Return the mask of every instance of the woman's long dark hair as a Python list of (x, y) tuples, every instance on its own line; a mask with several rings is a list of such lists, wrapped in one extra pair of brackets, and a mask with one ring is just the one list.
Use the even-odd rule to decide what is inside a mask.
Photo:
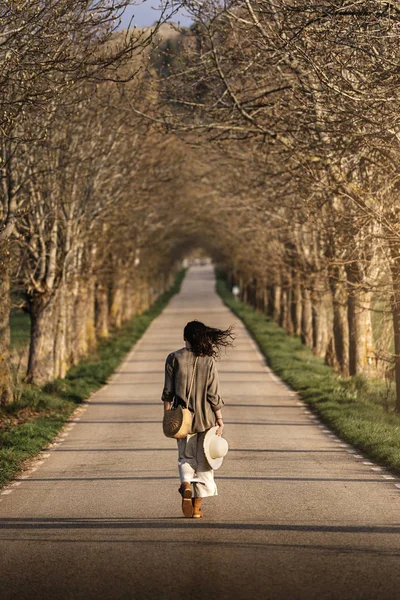
[(184, 329), (184, 339), (189, 342), (193, 351), (196, 356), (211, 356), (215, 358), (219, 357), (220, 355), (221, 348), (225, 347), (232, 346), (235, 337), (233, 333), (233, 326), (230, 326), (227, 330), (222, 330), (206, 326), (203, 322), (195, 321), (188, 322)]

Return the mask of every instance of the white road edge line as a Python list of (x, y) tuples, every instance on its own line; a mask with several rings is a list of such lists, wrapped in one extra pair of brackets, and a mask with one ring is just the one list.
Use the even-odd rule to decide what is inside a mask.
[[(318, 424), (319, 418), (311, 412), (307, 404), (298, 399), (296, 403), (304, 412), (307, 415), (316, 422), (314, 424), (323, 432), (329, 434), (328, 436), (342, 448), (346, 449), (347, 453), (352, 454), (355, 459), (364, 459), (364, 456), (357, 454), (357, 450), (351, 449), (351, 445), (342, 443), (342, 440), (334, 434), (323, 425)], [(283, 382), (272, 370), (268, 365), (265, 357), (261, 352), (254, 339), (250, 336), (251, 343), (264, 367), (272, 379), (286, 389), (288, 394), (295, 395), (295, 396), (299, 394), (295, 391), (290, 389), (288, 385)], [(396, 478), (389, 475), (382, 475), (383, 478), (387, 480), (393, 480)], [(383, 469), (379, 467), (372, 467), (371, 471), (379, 472)], [(363, 464), (367, 466), (373, 465), (374, 463), (368, 461), (364, 461)], [(142, 337), (135, 346), (135, 350), (143, 337)], [(395, 485), (395, 487), (400, 489), (400, 483)], [(79, 418), (74, 419), (79, 421)]]

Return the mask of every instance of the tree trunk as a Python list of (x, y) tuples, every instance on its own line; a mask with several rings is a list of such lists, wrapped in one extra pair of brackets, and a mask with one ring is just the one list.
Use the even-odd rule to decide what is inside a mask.
[(239, 297), (241, 301), (245, 302), (245, 288), (244, 281), (242, 277), (243, 276), (239, 276), (239, 288), (240, 292)]
[(121, 327), (122, 322), (123, 306), (123, 295), (124, 287), (125, 283), (121, 276), (114, 280), (113, 286), (111, 307), (110, 314), (110, 318), (112, 327), (117, 328)]
[(287, 286), (286, 290), (286, 314), (287, 312), (286, 321), (286, 327), (285, 327), (287, 331), (290, 335), (294, 335), (294, 327), (292, 310), (293, 298), (293, 289), (292, 280), (290, 280)]
[(71, 347), (69, 340), (70, 329), (73, 322), (72, 315), (68, 304), (69, 300), (68, 293), (69, 291), (67, 286), (62, 286), (59, 291), (58, 310), (58, 319), (57, 326), (55, 330), (54, 349), (54, 359), (55, 363), (54, 368), (54, 378), (64, 378), (68, 369), (72, 364)]
[(137, 313), (139, 314), (145, 311), (149, 308), (149, 292), (147, 284), (145, 281), (138, 279), (136, 283), (135, 292), (136, 303), (137, 309)]
[(122, 322), (129, 322), (132, 318), (135, 312), (135, 305), (133, 287), (131, 281), (126, 281), (123, 293), (122, 306)]
[(256, 307), (258, 311), (263, 312), (264, 312), (264, 291), (265, 287), (263, 283), (261, 282), (257, 282), (256, 289)]
[(272, 316), (273, 320), (277, 323), (279, 323), (281, 308), (281, 299), (282, 289), (280, 285), (273, 285), (272, 290)]
[(109, 335), (109, 306), (108, 293), (106, 287), (100, 283), (97, 283), (96, 290), (96, 330), (98, 338), (107, 338)]
[(312, 301), (313, 329), (313, 350), (316, 355), (325, 358), (327, 353), (328, 346), (331, 338), (329, 323), (329, 306), (331, 303), (331, 299), (330, 295), (325, 288), (325, 283), (323, 279), (317, 276), (314, 281), (313, 289), (311, 297)]
[(396, 386), (396, 397), (395, 412), (400, 414), (400, 293), (398, 289), (397, 293), (394, 293), (392, 299), (393, 328), (394, 332), (394, 354), (395, 352), (394, 361), (394, 370)]
[(269, 317), (273, 318), (274, 312), (274, 286), (272, 285), (268, 285), (267, 288), (267, 302), (266, 306), (267, 306), (266, 310), (267, 314)]
[(6, 252), (2, 252), (3, 248), (0, 246), (0, 264), (1, 268), (0, 279), (0, 407), (12, 401), (12, 382), (11, 371), (10, 348), (10, 280), (8, 260)]
[(37, 295), (33, 296), (30, 301), (31, 331), (31, 335), (29, 352), (28, 369), (26, 380), (31, 383), (42, 384), (55, 378), (56, 377), (55, 366), (55, 338), (58, 325), (58, 292), (52, 295), (50, 294)]
[(267, 286), (268, 285), (265, 285), (263, 291), (263, 312), (266, 314), (270, 313), (269, 312), (269, 290)]
[(303, 287), (302, 294), (302, 327), (301, 336), (302, 342), (311, 348), (313, 347), (313, 327), (312, 310), (311, 293), (309, 289)]
[(246, 286), (247, 294), (246, 302), (251, 305), (254, 309), (256, 307), (255, 296), (255, 291), (254, 284), (251, 280)]
[(325, 358), (331, 338), (331, 329), (329, 326), (329, 304), (330, 298), (325, 294), (316, 301), (313, 305), (313, 348), (315, 355)]
[(245, 285), (243, 287), (243, 302), (246, 303), (248, 302), (248, 287), (249, 286)]
[(76, 309), (78, 301), (78, 297), (80, 288), (79, 284), (79, 280), (75, 272), (70, 274), (70, 276), (65, 297), (67, 318), (66, 341), (66, 345), (68, 350), (70, 363), (74, 365), (78, 363), (80, 358), (79, 349), (77, 341), (76, 314)]
[(293, 334), (299, 336), (301, 335), (302, 325), (302, 308), (301, 287), (298, 281), (295, 281), (293, 286), (292, 299), (291, 309), (293, 328)]
[(340, 371), (342, 375), (349, 376), (349, 329), (347, 313), (347, 308), (348, 298), (345, 283), (345, 273), (343, 267), (331, 266), (329, 269), (329, 282), (332, 296), (333, 312), (333, 329), (334, 351), (333, 366)]
[(286, 330), (288, 330), (288, 297), (287, 288), (283, 288), (281, 294), (280, 313), (278, 322), (280, 326)]
[(355, 264), (351, 264), (346, 269), (349, 287), (348, 306), (349, 348), (349, 375), (355, 375), (361, 373), (369, 373), (372, 371), (373, 359), (373, 345), (371, 315), (370, 311), (371, 293), (364, 290), (361, 286), (361, 279), (359, 275), (359, 270)]
[(396, 387), (396, 397), (395, 412), (399, 414), (400, 412), (400, 269), (399, 248), (395, 245), (391, 245), (390, 249), (391, 255), (392, 294), (391, 303), (393, 323), (394, 343), (394, 371)]
[(79, 282), (77, 299), (75, 309), (75, 339), (77, 355), (79, 359), (94, 350), (96, 346), (95, 325), (95, 285), (93, 277), (89, 277)]

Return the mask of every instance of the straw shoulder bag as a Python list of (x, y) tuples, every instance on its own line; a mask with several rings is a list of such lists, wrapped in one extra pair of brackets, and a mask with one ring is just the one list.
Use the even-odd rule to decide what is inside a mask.
[(191, 433), (192, 428), (193, 414), (188, 408), (189, 401), (191, 396), (194, 380), (198, 357), (196, 357), (191, 378), (188, 397), (185, 408), (180, 405), (176, 406), (165, 412), (163, 420), (163, 432), (166, 437), (180, 439), (186, 438), (189, 433)]

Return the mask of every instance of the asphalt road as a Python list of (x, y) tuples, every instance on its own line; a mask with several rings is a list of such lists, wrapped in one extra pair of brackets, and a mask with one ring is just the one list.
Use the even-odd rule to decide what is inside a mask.
[[(211, 267), (192, 267), (180, 292), (154, 322), (106, 387), (95, 394), (85, 408), (75, 416), (54, 445), (23, 476), (0, 494), (0, 599), (171, 599), (180, 598), (197, 599), (389, 599), (400, 598), (400, 491), (387, 473), (370, 464), (324, 429), (282, 383), (270, 372), (244, 328), (215, 295)], [(219, 363), (229, 453), (216, 476), (220, 495), (204, 501), (204, 520), (184, 519), (180, 511), (175, 441), (164, 438), (161, 429), (162, 405), (160, 401), (165, 356), (172, 350), (182, 347), (182, 327), (193, 317), (220, 328), (235, 322), (237, 333), (236, 347)]]

